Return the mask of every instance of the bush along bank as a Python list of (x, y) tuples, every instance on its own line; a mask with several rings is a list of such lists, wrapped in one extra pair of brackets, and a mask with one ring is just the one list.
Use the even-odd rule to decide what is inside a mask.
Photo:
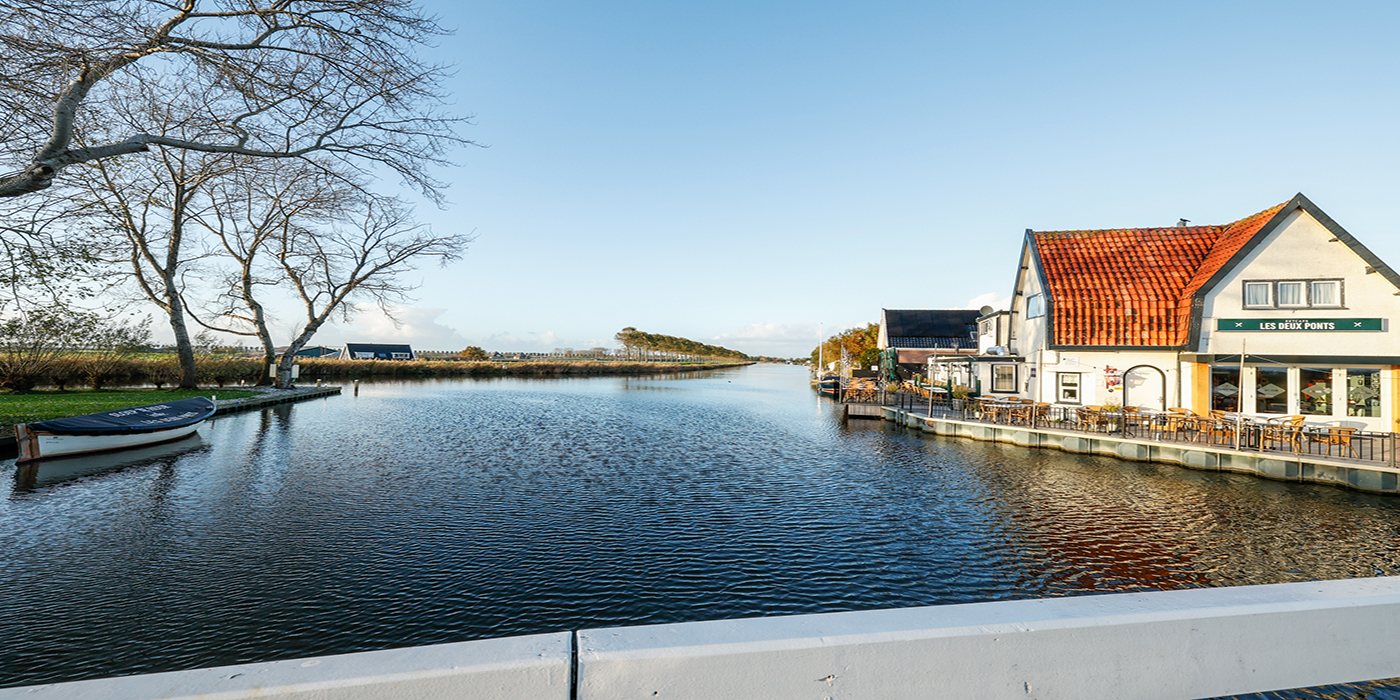
[[(153, 385), (159, 388), (177, 384), (181, 374), (176, 356), (113, 357), (97, 353), (73, 353), (40, 358), (22, 357), (0, 353), (0, 388), (23, 392), (39, 387), (51, 387), (61, 390), (78, 388), (99, 389), (111, 387)], [(261, 359), (229, 356), (208, 355), (196, 357), (199, 384), (221, 387), (243, 383), (251, 384), (257, 381), (261, 367)]]
[(424, 377), (504, 377), (508, 376), (539, 377), (670, 374), (746, 366), (754, 362), (712, 361), (670, 362), (584, 361), (516, 361), (510, 362), (431, 360), (367, 360), (305, 359), (300, 362), (300, 381), (320, 379), (349, 379), (373, 377), (407, 378)]

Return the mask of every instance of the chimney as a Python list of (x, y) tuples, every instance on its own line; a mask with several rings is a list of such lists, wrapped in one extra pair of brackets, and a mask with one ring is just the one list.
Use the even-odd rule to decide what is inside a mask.
[(1189, 220), (1182, 218), (1177, 222), (1176, 227), (1187, 227), (1189, 224)]

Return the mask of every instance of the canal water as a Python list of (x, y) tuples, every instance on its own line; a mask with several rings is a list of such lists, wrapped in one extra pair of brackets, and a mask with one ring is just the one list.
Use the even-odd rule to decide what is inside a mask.
[(0, 687), (592, 627), (1196, 587), (1400, 574), (1400, 501), (1335, 489), (929, 436), (876, 421), (841, 422), (838, 407), (816, 396), (800, 367), (762, 365), (679, 377), (533, 380), (436, 380), (363, 383), (359, 393), (216, 419), (191, 441), (91, 464), (46, 464), (37, 473), (16, 471), (0, 490)]

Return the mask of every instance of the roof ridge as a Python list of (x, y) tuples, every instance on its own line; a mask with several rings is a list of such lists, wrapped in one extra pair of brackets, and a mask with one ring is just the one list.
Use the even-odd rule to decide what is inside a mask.
[(1224, 230), (1235, 222), (1229, 224), (1188, 226), (1184, 227), (1180, 226), (1149, 227), (1127, 228), (1089, 229), (1046, 231), (1031, 231), (1035, 235), (1063, 235), (1086, 234), (1129, 233), (1159, 232), (1166, 233), (1199, 233), (1211, 230)]

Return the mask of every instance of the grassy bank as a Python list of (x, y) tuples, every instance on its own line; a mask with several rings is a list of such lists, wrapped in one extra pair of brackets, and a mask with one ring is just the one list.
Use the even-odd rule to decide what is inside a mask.
[[(19, 394), (0, 394), (0, 426), (8, 426), (20, 423), (55, 419), (202, 396), (217, 396), (223, 400), (253, 395), (257, 392), (218, 389), (186, 390), (124, 389), (120, 390), (82, 391), (43, 391)], [(0, 436), (8, 435), (11, 431), (6, 429)]]
[(417, 360), (407, 361), (371, 360), (305, 359), (300, 361), (300, 381), (320, 379), (346, 379), (374, 377), (408, 378), (423, 377), (540, 377), (634, 375), (679, 373), (744, 366), (753, 362), (643, 362), (580, 360), (491, 362), (487, 361)]

